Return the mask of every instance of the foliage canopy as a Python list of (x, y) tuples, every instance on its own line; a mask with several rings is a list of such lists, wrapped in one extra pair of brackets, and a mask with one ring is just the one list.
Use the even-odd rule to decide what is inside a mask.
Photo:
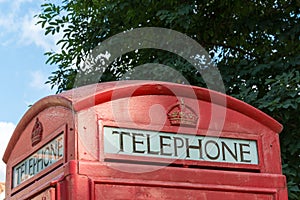
[[(47, 82), (53, 86), (58, 86), (58, 92), (72, 88), (77, 73), (81, 63), (89, 52), (107, 38), (123, 31), (141, 27), (162, 27), (171, 29), (181, 32), (194, 39), (206, 49), (214, 59), (221, 74), (226, 88), (226, 93), (250, 104), (269, 114), (284, 125), (284, 130), (280, 135), (282, 156), (283, 172), (287, 177), (290, 199), (299, 199), (300, 193), (300, 172), (299, 168), (300, 160), (300, 106), (300, 72), (300, 44), (300, 0), (259, 1), (255, 0), (226, 0), (222, 1), (208, 0), (167, 0), (163, 1), (147, 0), (119, 0), (115, 1), (95, 0), (75, 0), (56, 3), (49, 0), (41, 6), (41, 13), (37, 15), (39, 24), (44, 28), (46, 34), (63, 34), (58, 43), (61, 47), (61, 52), (45, 52), (48, 57), (47, 63), (57, 66)], [(133, 52), (116, 60), (104, 73), (99, 81), (119, 80), (124, 74), (140, 64), (149, 62), (154, 63), (161, 63), (172, 67), (184, 75), (191, 84), (205, 86), (201, 77), (184, 60), (167, 52), (148, 50)]]

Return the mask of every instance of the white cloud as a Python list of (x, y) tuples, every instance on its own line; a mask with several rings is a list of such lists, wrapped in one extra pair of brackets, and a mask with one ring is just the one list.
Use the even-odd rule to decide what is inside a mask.
[(44, 34), (44, 30), (39, 26), (41, 25), (36, 25), (38, 19), (33, 17), (34, 13), (31, 14), (28, 14), (24, 16), (21, 22), (21, 28), (20, 43), (26, 45), (34, 44), (35, 45), (39, 47), (43, 48), (44, 51), (48, 51), (52, 50), (55, 51), (57, 50), (56, 43), (58, 40), (58, 36), (45, 36)]
[(20, 7), (21, 8), (23, 3), (30, 2), (33, 0), (18, 0), (10, 1), (10, 2), (6, 0), (0, 0), (0, 4), (1, 2), (2, 4), (0, 8), (0, 28), (2, 28), (5, 30), (2, 32), (2, 36), (4, 33), (8, 34), (13, 32), (17, 32), (19, 28), (20, 22), (20, 18), (21, 20), (23, 16), (19, 13), (21, 13)]
[(13, 13), (8, 13), (10, 14), (5, 13), (1, 13), (0, 16), (0, 28), (1, 28), (5, 31), (2, 31), (1, 36), (4, 36), (5, 34), (9, 34), (9, 33), (17, 31), (17, 24), (15, 22), (15, 15), (14, 17)]
[(5, 178), (6, 166), (2, 160), (2, 158), (8, 143), (15, 127), (16, 126), (12, 123), (8, 122), (0, 122), (0, 133), (1, 137), (0, 144), (0, 153), (1, 157), (0, 166), (0, 182), (4, 182), (5, 180)]
[(12, 3), (12, 7), (17, 11), (19, 11), (22, 6), (26, 3), (29, 3), (33, 1), (34, 0), (15, 0), (10, 3)]
[(43, 74), (43, 72), (39, 70), (35, 71), (33, 71), (30, 73), (31, 79), (30, 84), (29, 82), (30, 87), (34, 88), (35, 89), (42, 90), (46, 90), (51, 91), (50, 86), (47, 84), (44, 83), (46, 82), (48, 78), (46, 74)]
[(26, 106), (30, 106), (32, 105), (38, 100), (46, 96), (53, 94), (57, 89), (56, 85), (52, 90), (50, 84), (45, 84), (45, 83), (48, 79), (49, 74), (48, 73), (41, 70), (36, 70), (34, 71), (30, 71), (29, 74), (29, 84), (28, 91), (27, 89), (23, 96), (24, 100), (23, 102)]
[(41, 5), (43, 1), (23, 0), (18, 0), (10, 1), (0, 0), (0, 2), (8, 8), (6, 9), (0, 7), (0, 45), (13, 45), (17, 44), (22, 45), (30, 45), (32, 44), (42, 48), (44, 51), (48, 51), (52, 50), (54, 51), (58, 50), (56, 43), (60, 37), (59, 35), (51, 36), (45, 36), (43, 30), (40, 25), (36, 25), (38, 19), (33, 16), (38, 14), (40, 9), (37, 2), (40, 2)]

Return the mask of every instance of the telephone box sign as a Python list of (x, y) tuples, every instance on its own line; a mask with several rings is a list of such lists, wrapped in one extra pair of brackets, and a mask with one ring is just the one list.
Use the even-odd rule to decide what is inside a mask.
[(15, 187), (21, 184), (21, 183), (34, 176), (40, 172), (46, 169), (63, 158), (64, 154), (64, 140), (63, 131), (61, 134), (49, 142), (41, 148), (39, 149), (31, 155), (15, 166), (13, 168), (13, 187)]
[(127, 129), (123, 128), (104, 127), (104, 153), (109, 154), (115, 154), (129, 156), (137, 156), (162, 158), (184, 160), (216, 162), (257, 165), (259, 163), (257, 145), (257, 140), (251, 140), (231, 138), (222, 138), (185, 134), (179, 134), (163, 132), (158, 132), (146, 130)]

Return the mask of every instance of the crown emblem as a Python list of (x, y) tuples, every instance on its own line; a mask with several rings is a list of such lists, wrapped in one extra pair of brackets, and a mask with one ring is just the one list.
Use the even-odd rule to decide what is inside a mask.
[(31, 138), (32, 146), (34, 146), (39, 143), (42, 139), (42, 135), (43, 129), (42, 123), (40, 122), (38, 118), (36, 118), (36, 121), (32, 131)]
[(171, 125), (178, 126), (182, 126), (180, 125), (187, 126), (195, 126), (197, 125), (198, 117), (194, 111), (189, 106), (185, 105), (184, 100), (182, 99), (180, 100), (182, 101), (171, 108), (167, 115)]

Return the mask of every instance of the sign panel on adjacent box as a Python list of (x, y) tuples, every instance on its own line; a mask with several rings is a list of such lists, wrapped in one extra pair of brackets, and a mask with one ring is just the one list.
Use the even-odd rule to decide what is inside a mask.
[(40, 172), (46, 169), (63, 158), (64, 156), (64, 138), (63, 131), (61, 134), (49, 142), (41, 148), (15, 166), (13, 168), (13, 187), (15, 187), (19, 185), (23, 182), (39, 173)]

